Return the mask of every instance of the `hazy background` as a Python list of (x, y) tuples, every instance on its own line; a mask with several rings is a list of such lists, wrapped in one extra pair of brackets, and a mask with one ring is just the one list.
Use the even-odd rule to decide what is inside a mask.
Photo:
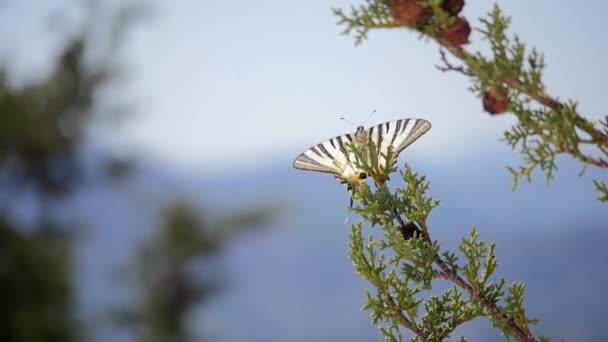
[[(0, 125), (38, 137), (50, 126), (60, 142), (47, 149), (44, 139), (5, 138), (0, 163), (2, 182), (2, 219), (27, 247), (32, 236), (65, 240), (67, 260), (64, 274), (54, 265), (41, 265), (36, 260), (55, 260), (44, 256), (28, 257), (34, 266), (22, 277), (28, 285), (54, 276), (61, 280), (60, 300), (71, 312), (65, 329), (79, 332), (72, 338), (96, 341), (166, 341), (180, 333), (192, 340), (255, 341), (371, 341), (379, 337), (366, 312), (360, 312), (366, 283), (355, 275), (346, 256), (348, 227), (343, 224), (349, 198), (341, 185), (327, 175), (292, 170), (293, 157), (314, 143), (355, 129), (338, 118), (345, 116), (360, 123), (375, 109), (370, 124), (407, 117), (422, 117), (432, 122), (433, 129), (401, 155), (400, 165), (406, 162), (431, 180), (431, 195), (442, 202), (429, 219), (433, 237), (452, 250), (474, 224), (483, 239), (496, 241), (500, 276), (527, 283), (527, 313), (543, 320), (535, 331), (561, 340), (595, 341), (607, 335), (608, 295), (604, 262), (608, 238), (606, 205), (595, 201), (591, 178), (605, 177), (605, 171), (592, 168), (579, 178), (580, 166), (566, 157), (559, 158), (560, 173), (548, 187), (539, 174), (532, 184), (523, 184), (513, 193), (506, 165), (518, 165), (518, 155), (497, 139), (515, 121), (511, 115), (491, 117), (482, 111), (481, 101), (466, 90), (469, 83), (462, 75), (440, 73), (438, 47), (404, 30), (376, 31), (359, 47), (336, 26), (330, 7), (350, 7), (350, 1), (228, 1), (13, 1), (0, 1), (0, 60), (5, 73), (4, 99), (23, 98), (23, 107), (7, 101), (0, 114)], [(538, 1), (504, 1), (499, 4), (514, 19), (511, 30), (546, 54), (548, 91), (560, 98), (578, 99), (580, 111), (593, 120), (606, 115), (608, 100), (604, 14), (608, 8), (604, 2)], [(65, 131), (64, 112), (74, 113), (72, 106), (58, 106), (53, 113), (48, 101), (37, 101), (24, 88), (48, 82), (46, 89), (35, 93), (55, 99), (64, 78), (51, 78), (58, 64), (71, 65), (65, 54), (78, 41), (84, 41), (83, 64), (106, 77), (93, 85), (79, 81), (62, 96), (67, 104), (87, 93), (91, 98), (78, 107), (75, 129)], [(486, 321), (479, 321), (462, 328), (469, 341), (501, 339)], [(468, 1), (463, 14), (473, 23), (491, 9), (492, 2)], [(39, 326), (8, 311), (7, 328)], [(472, 33), (472, 48), (487, 50), (478, 33)], [(44, 305), (32, 300), (23, 317)], [(20, 110), (36, 119), (21, 123)], [(22, 255), (38, 250), (37, 242)], [(18, 284), (6, 291), (25, 288)]]

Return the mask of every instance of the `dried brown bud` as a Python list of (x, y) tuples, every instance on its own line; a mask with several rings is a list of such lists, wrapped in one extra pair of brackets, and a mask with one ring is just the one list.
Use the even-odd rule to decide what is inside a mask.
[(449, 45), (454, 46), (458, 46), (469, 43), (468, 39), (471, 31), (468, 21), (462, 17), (457, 17), (453, 24), (449, 26), (442, 30), (441, 36)]
[(444, 0), (441, 5), (441, 8), (453, 16), (455, 16), (459, 14), (463, 8), (465, 3), (464, 0)]
[(410, 27), (424, 24), (428, 18), (430, 13), (429, 9), (422, 6), (418, 3), (418, 0), (389, 0), (388, 6), (390, 12), (394, 19), (402, 25)]
[(500, 88), (496, 93), (491, 87), (487, 87), (484, 93), (483, 100), (483, 106), (486, 111), (492, 115), (504, 113), (508, 110), (509, 102), (508, 93), (505, 88)]

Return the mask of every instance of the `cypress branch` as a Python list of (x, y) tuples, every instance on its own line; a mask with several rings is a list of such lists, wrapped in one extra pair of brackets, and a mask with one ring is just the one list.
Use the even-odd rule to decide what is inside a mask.
[[(511, 18), (503, 15), (497, 4), (485, 18), (478, 19), (482, 27), (476, 29), (492, 48), (490, 57), (466, 48), (471, 30), (467, 19), (458, 15), (465, 1), (448, 0), (365, 0), (363, 4), (351, 9), (350, 13), (334, 8), (333, 13), (338, 19), (338, 24), (345, 26), (344, 34), (353, 34), (357, 45), (362, 43), (370, 30), (405, 27), (439, 44), (441, 64), (437, 66), (439, 70), (457, 72), (469, 77), (472, 83), (470, 90), (482, 98), (485, 110), (491, 114), (512, 113), (518, 118), (518, 122), (505, 132), (502, 139), (513, 149), (517, 149), (522, 156), (523, 166), (507, 167), (513, 177), (514, 189), (520, 179), (531, 181), (533, 171), (539, 169), (544, 173), (547, 182), (551, 181), (558, 170), (555, 160), (558, 155), (568, 155), (581, 163), (583, 167), (581, 174), (590, 166), (608, 169), (608, 116), (598, 122), (588, 120), (578, 112), (576, 100), (561, 101), (547, 93), (542, 76), (545, 66), (543, 55), (534, 48), (528, 49), (517, 35), (510, 36), (507, 32)], [(597, 200), (608, 202), (608, 192), (603, 181), (594, 179), (593, 183), (598, 195)], [(448, 60), (446, 50), (454, 58), (460, 61), (463, 65), (456, 65)]]
[[(464, 258), (464, 264), (458, 265), (459, 258), (454, 252), (442, 251), (439, 242), (432, 240), (427, 220), (433, 210), (440, 202), (427, 196), (430, 183), (425, 177), (414, 173), (407, 164), (401, 175), (406, 185), (391, 192), (384, 183), (376, 184), (372, 188), (365, 183), (358, 187), (354, 196), (358, 203), (351, 209), (361, 217), (362, 221), (352, 226), (348, 253), (356, 273), (368, 280), (377, 290), (376, 296), (366, 293), (367, 298), (363, 309), (371, 311), (372, 322), (376, 324), (387, 341), (402, 341), (399, 326), (412, 332), (414, 341), (443, 341), (450, 338), (456, 328), (464, 323), (483, 316), (488, 317), (494, 327), (500, 329), (505, 336), (512, 337), (518, 341), (539, 341), (530, 333), (529, 325), (539, 321), (528, 317), (524, 309), (524, 284), (516, 282), (506, 285), (504, 278), (495, 283), (491, 280), (498, 267), (495, 246), (479, 239), (479, 235), (474, 227), (468, 238), (463, 238), (459, 246), (460, 253)], [(391, 158), (386, 158), (386, 165), (379, 165), (375, 147), (371, 141), (369, 148), (359, 151), (353, 146), (349, 146), (356, 156), (357, 163), (361, 170), (369, 174), (383, 170), (393, 171)], [(453, 286), (439, 296), (433, 295), (424, 300), (424, 295), (431, 291), (438, 281), (449, 281)], [(372, 227), (379, 227), (383, 234), (379, 239), (370, 234), (364, 235), (363, 222), (367, 222)]]

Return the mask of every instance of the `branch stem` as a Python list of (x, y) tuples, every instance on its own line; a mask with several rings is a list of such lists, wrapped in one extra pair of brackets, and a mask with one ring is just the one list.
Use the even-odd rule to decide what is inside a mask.
[(479, 303), (485, 307), (491, 317), (498, 322), (502, 322), (514, 333), (515, 337), (518, 341), (535, 342), (537, 341), (527, 330), (519, 326), (514, 320), (503, 313), (501, 308), (496, 304), (491, 302), (480, 293), (479, 291), (469, 284), (453, 270), (438, 256), (435, 262), (442, 270), (444, 272), (438, 273), (446, 279), (454, 283), (468, 293), (473, 302)]
[[(497, 322), (502, 322), (514, 335), (518, 342), (535, 342), (537, 341), (530, 333), (526, 327), (520, 327), (514, 319), (507, 316), (502, 310), (500, 306), (490, 301), (477, 289), (467, 282), (453, 269), (447, 265), (439, 255), (436, 255), (435, 262), (442, 271), (440, 272), (434, 272), (436, 276), (452, 282), (468, 293), (473, 302), (481, 304), (487, 311), (489, 315)], [(400, 231), (411, 230), (411, 228), (406, 226), (403, 219), (399, 216), (398, 220), (400, 224)], [(421, 230), (427, 233), (422, 235), (428, 243), (432, 243), (428, 230)], [(417, 228), (419, 232), (421, 229)]]
[(400, 324), (413, 332), (418, 336), (424, 341), (428, 341), (428, 335), (406, 317), (396, 303), (387, 288), (379, 287), (379, 289), (384, 296), (386, 297), (388, 302), (390, 306), (399, 318)]
[[(506, 85), (529, 97), (539, 103), (557, 112), (561, 111), (565, 106), (560, 102), (542, 91), (530, 91), (522, 81), (508, 77), (503, 77), (501, 81)], [(574, 123), (577, 127), (586, 132), (591, 136), (593, 142), (602, 146), (608, 147), (608, 135), (600, 130), (594, 127), (591, 122), (577, 114)], [(460, 46), (452, 46), (439, 36), (431, 37), (441, 46), (448, 50), (455, 57), (467, 64), (467, 60), (472, 60), (475, 58)], [(442, 49), (441, 57), (446, 67), (439, 67), (443, 71), (457, 71), (471, 77), (476, 77), (470, 70), (466, 70), (462, 67), (455, 67), (448, 62)], [(592, 163), (595, 165), (606, 168), (608, 167), (608, 163)]]
[[(516, 90), (520, 93), (525, 94), (535, 101), (556, 112), (560, 112), (566, 106), (542, 91), (532, 91), (528, 89), (524, 83), (519, 80), (504, 76), (500, 81), (505, 85)], [(591, 136), (589, 143), (596, 145), (601, 149), (608, 148), (608, 134), (594, 127), (593, 123), (577, 114), (574, 120), (574, 125)], [(447, 50), (455, 57), (461, 60), (466, 64), (468, 60), (474, 60), (474, 57), (459, 46), (453, 46), (446, 42), (444, 39), (437, 35), (432, 37), (438, 44)], [(436, 66), (440, 71), (455, 71), (470, 77), (476, 77), (470, 68), (466, 69), (462, 66), (454, 66), (449, 62), (443, 49), (440, 52), (442, 61), (445, 66)], [(601, 158), (595, 158), (581, 153), (577, 151), (569, 150), (564, 151), (583, 162), (603, 168), (608, 168), (608, 161)]]

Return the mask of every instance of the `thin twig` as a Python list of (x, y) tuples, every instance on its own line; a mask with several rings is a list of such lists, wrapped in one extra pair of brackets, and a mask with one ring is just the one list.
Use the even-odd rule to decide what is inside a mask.
[[(541, 91), (531, 91), (519, 80), (504, 76), (500, 81), (504, 84), (516, 90), (520, 93), (525, 94), (532, 99), (556, 112), (560, 112), (566, 106), (562, 103)], [(574, 125), (591, 136), (591, 142), (600, 148), (604, 147), (608, 148), (608, 134), (594, 127), (593, 123), (577, 114), (574, 120)], [(460, 46), (452, 46), (441, 37), (437, 35), (432, 38), (441, 46), (448, 50), (455, 57), (465, 62), (473, 57)], [(565, 152), (582, 161), (583, 162), (603, 168), (608, 168), (608, 161), (601, 158), (595, 158), (570, 149)], [(466, 69), (462, 66), (455, 66), (448, 61), (444, 50), (441, 48), (440, 53), (444, 66), (435, 66), (442, 71), (455, 71), (471, 77), (477, 76), (471, 72), (470, 69)]]
[(442, 49), (440, 49), (440, 53), (441, 59), (443, 63), (443, 66), (437, 65), (436, 66), (437, 69), (443, 71), (443, 72), (454, 71), (459, 72), (467, 76), (473, 76), (474, 74), (464, 68), (464, 66), (455, 66), (448, 61), (445, 51)]
[[(561, 111), (565, 107), (562, 103), (541, 91), (531, 91), (519, 80), (508, 77), (504, 77), (501, 81), (506, 85), (519, 92), (527, 95), (534, 100), (543, 105), (557, 112)], [(574, 122), (576, 126), (590, 135), (595, 143), (608, 147), (608, 135), (600, 130), (592, 126), (593, 124), (586, 119), (577, 114)], [(452, 46), (439, 36), (431, 37), (441, 46), (447, 49), (455, 57), (465, 62), (472, 57), (461, 46)], [(440, 50), (442, 60), (446, 63), (446, 71), (451, 70), (460, 72), (468, 76), (476, 76), (461, 67), (450, 67), (450, 63), (448, 62), (444, 51)], [(601, 162), (591, 163), (604, 168), (608, 168), (608, 165)]]
[[(441, 271), (435, 271), (434, 274), (439, 277), (452, 282), (467, 292), (473, 302), (478, 303), (485, 307), (491, 317), (498, 322), (502, 322), (514, 333), (515, 337), (518, 341), (533, 342), (538, 341), (524, 329), (517, 324), (513, 319), (504, 314), (501, 307), (491, 302), (486, 298), (477, 290), (458, 275), (458, 273), (447, 265), (439, 255), (435, 255), (435, 263), (440, 267)], [(409, 228), (405, 226), (404, 220), (399, 216), (398, 220), (402, 226), (400, 228), (401, 231), (409, 229)], [(427, 242), (431, 243), (430, 236), (428, 233), (423, 236)]]
[(411, 322), (403, 313), (394, 300), (387, 289), (382, 287), (378, 288), (387, 299), (390, 305), (393, 310), (397, 315), (401, 324), (402, 325), (413, 332), (425, 341), (428, 339), (428, 335), (423, 331), (416, 325)]
[(469, 294), (472, 301), (479, 303), (485, 307), (490, 315), (497, 321), (502, 322), (515, 334), (518, 341), (536, 342), (536, 339), (519, 326), (513, 319), (504, 314), (499, 306), (491, 302), (464, 280), (446, 264), (442, 259), (438, 257), (435, 262), (443, 271), (446, 277), (446, 279), (451, 281), (463, 289)]

